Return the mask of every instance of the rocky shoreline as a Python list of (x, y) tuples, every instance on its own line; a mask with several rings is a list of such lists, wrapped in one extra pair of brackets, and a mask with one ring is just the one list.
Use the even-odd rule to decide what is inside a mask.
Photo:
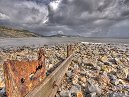
[[(121, 44), (115, 44), (97, 43), (93, 43), (81, 42), (83, 43), (79, 43), (73, 44), (74, 51), (74, 55), (73, 60), (62, 82), (56, 95), (56, 97), (129, 97), (129, 45)], [(6, 49), (1, 49), (0, 52), (0, 84), (1, 92), (4, 93), (3, 91), (5, 86), (4, 81), (3, 68), (2, 63), (8, 59), (13, 60), (37, 60), (37, 53), (39, 49), (40, 48), (33, 48), (24, 46), (22, 47)], [(47, 71), (47, 75), (49, 75), (53, 70), (53, 68), (56, 68), (57, 64), (67, 58), (67, 44), (59, 44), (61, 45), (57, 45), (49, 46), (46, 45), (42, 48), (45, 50), (45, 54), (46, 58), (45, 63)]]
[(68, 70), (65, 77), (62, 82), (57, 94), (56, 97), (129, 97), (129, 49), (129, 45), (108, 44), (95, 43), (81, 43), (77, 45), (76, 48), (75, 54), (71, 65)]

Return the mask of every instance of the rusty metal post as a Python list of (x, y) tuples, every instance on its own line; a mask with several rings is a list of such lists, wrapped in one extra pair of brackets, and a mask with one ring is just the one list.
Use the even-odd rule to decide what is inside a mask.
[(38, 85), (40, 84), (45, 77), (46, 76), (45, 63), (45, 57), (43, 49), (40, 49), (39, 54), (38, 60), (26, 61), (8, 60), (4, 63), (4, 69), (6, 88), (6, 92), (8, 97), (23, 97), (32, 90)]
[(67, 45), (67, 57), (69, 57), (72, 53), (73, 52), (72, 49), (72, 45)]
[(44, 68), (46, 68), (45, 65), (45, 53), (43, 49), (40, 49), (38, 53), (38, 64), (44, 66)]
[(63, 78), (68, 69), (68, 68), (71, 63), (73, 56), (73, 54), (71, 54), (68, 58), (61, 63), (50, 75), (46, 77), (42, 83), (33, 90), (26, 95), (25, 97), (55, 97), (56, 94)]

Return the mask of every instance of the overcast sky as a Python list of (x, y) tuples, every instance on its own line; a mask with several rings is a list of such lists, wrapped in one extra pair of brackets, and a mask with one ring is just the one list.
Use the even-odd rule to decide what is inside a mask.
[(74, 35), (79, 35), (89, 37), (129, 37), (129, 0), (55, 0), (57, 1), (49, 0), (0, 0), (0, 24), (22, 29), (26, 29), (35, 32), (39, 33), (43, 35), (51, 35), (61, 33), (59, 34)]

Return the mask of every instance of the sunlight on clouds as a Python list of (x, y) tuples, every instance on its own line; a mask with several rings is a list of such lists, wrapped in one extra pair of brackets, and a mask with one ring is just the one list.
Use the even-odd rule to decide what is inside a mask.
[(10, 18), (7, 16), (7, 15), (0, 13), (0, 19), (2, 20), (6, 20)]

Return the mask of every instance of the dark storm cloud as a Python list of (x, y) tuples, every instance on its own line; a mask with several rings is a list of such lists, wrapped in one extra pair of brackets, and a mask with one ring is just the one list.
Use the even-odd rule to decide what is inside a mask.
[[(77, 32), (82, 33), (82, 35), (89, 36), (91, 36), (97, 33), (99, 37), (100, 36), (104, 36), (103, 35), (107, 36), (111, 36), (116, 34), (117, 32), (118, 34), (117, 27), (115, 31), (111, 31), (110, 29), (116, 24), (121, 23), (122, 21), (129, 22), (125, 20), (129, 19), (129, 17), (128, 10), (129, 12), (129, 7), (125, 0), (66, 0), (68, 1), (64, 0), (66, 1), (64, 3), (60, 5), (60, 7), (52, 16), (52, 22), (53, 20), (55, 24), (56, 23), (63, 25), (63, 24), (68, 25), (75, 29), (76, 29)], [(122, 31), (119, 35), (121, 36), (122, 35), (124, 36)], [(120, 26), (119, 29), (123, 29), (123, 26)], [(128, 33), (128, 27), (126, 31), (126, 32), (123, 33)], [(110, 30), (110, 34), (108, 34), (109, 32)], [(129, 27), (129, 25), (126, 26), (128, 26)]]
[(0, 21), (1, 25), (3, 23), (7, 25), (15, 26), (27, 29), (45, 35), (50, 35), (59, 33), (66, 34), (72, 34), (92, 37), (93, 36), (109, 36), (107, 37), (114, 36), (121, 36), (121, 35), (125, 36), (129, 35), (128, 33), (129, 29), (129, 20), (128, 22), (129, 16), (129, 1), (127, 0), (53, 0), (4, 0), (0, 0)]
[(15, 23), (20, 26), (30, 26), (34, 24), (42, 24), (47, 19), (48, 13), (47, 7), (44, 5), (40, 6), (42, 5), (38, 5), (34, 2), (29, 1), (13, 0), (0, 0), (0, 19), (2, 20), (6, 20), (7, 22), (7, 19), (9, 23), (15, 24)]

